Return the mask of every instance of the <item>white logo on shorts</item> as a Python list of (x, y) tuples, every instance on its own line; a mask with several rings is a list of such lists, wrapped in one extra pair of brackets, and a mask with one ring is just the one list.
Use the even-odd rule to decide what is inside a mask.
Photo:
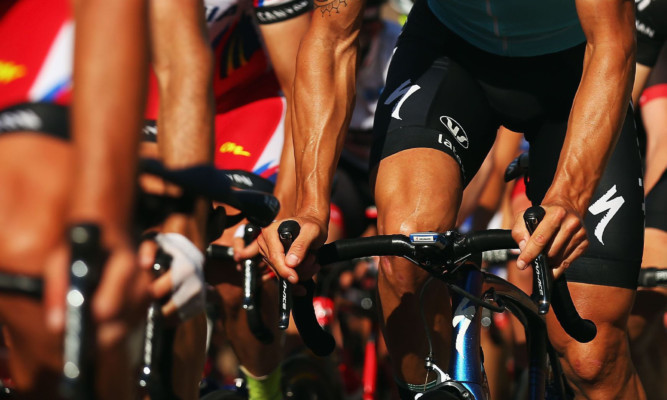
[(461, 125), (457, 121), (452, 118), (448, 116), (441, 116), (440, 121), (450, 132), (459, 144), (465, 149), (467, 149), (469, 145), (469, 141), (467, 135)]
[(611, 220), (625, 202), (624, 198), (621, 196), (611, 199), (616, 193), (616, 185), (614, 185), (607, 193), (590, 206), (589, 210), (593, 215), (597, 215), (605, 211), (608, 211), (603, 217), (596, 227), (594, 233), (596, 237), (602, 245), (604, 245), (603, 238), (604, 231)]
[(414, 85), (410, 86), (411, 80), (409, 79), (404, 82), (396, 89), (392, 93), (386, 100), (384, 104), (387, 105), (393, 102), (399, 97), (401, 98), (394, 108), (391, 115), (394, 119), (402, 120), (399, 115), (400, 109), (405, 101), (413, 94), (420, 89), (420, 85)]

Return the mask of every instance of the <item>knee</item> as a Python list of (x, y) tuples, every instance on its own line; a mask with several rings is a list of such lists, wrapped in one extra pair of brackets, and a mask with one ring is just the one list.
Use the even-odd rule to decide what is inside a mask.
[[(409, 261), (398, 257), (381, 257), (379, 267), (382, 280), (382, 285), (393, 292), (397, 298), (401, 298), (407, 294), (415, 294), (428, 278), (428, 273), (419, 268)], [(446, 228), (409, 221), (386, 221), (383, 225), (385, 233), (408, 235), (415, 232), (436, 231), (444, 231)], [(427, 220), (427, 218), (420, 218), (419, 221)]]
[(220, 284), (216, 286), (217, 291), (221, 298), (224, 318), (226, 320), (237, 320), (242, 310), (243, 296), (242, 288), (233, 284)]

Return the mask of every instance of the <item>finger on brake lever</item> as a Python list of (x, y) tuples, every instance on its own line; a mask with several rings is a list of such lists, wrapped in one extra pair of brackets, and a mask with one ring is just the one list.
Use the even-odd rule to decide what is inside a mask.
[[(534, 279), (533, 280), (533, 297), (536, 297), (539, 315), (544, 315), (549, 311), (551, 299), (551, 290), (553, 279), (553, 271), (547, 265), (544, 253), (540, 253), (533, 262)], [(527, 209), (524, 214), (524, 221), (529, 232), (532, 235), (539, 224), (545, 216), (545, 210), (539, 206), (534, 206)]]
[[(280, 277), (279, 281), (280, 291), (280, 297), (279, 302), (280, 306), (279, 313), (279, 328), (283, 330), (287, 329), (289, 325), (289, 319), (292, 306), (292, 297), (291, 284), (284, 278)], [(280, 240), (286, 255), (294, 240), (300, 234), (300, 225), (295, 221), (290, 220), (282, 222), (278, 229)]]

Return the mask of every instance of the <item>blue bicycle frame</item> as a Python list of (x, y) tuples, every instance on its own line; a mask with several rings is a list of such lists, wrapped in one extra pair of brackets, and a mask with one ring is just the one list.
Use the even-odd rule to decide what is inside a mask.
[[(530, 361), (530, 400), (543, 400), (545, 395), (547, 340), (545, 319), (538, 315), (537, 305), (520, 289), (501, 278), (482, 271), (472, 262), (462, 265), (462, 270), (456, 279), (450, 282), (477, 298), (490, 298), (512, 312), (524, 325), (528, 342)], [(490, 396), (483, 369), (480, 347), (481, 323), (481, 306), (473, 303), (469, 298), (456, 292), (451, 292), (453, 316), (452, 321), (453, 326), (449, 365), (445, 373), (436, 366), (429, 367), (438, 374), (438, 383), (442, 386), (458, 392), (462, 398), (473, 400), (488, 400)], [(560, 384), (559, 391), (563, 393), (564, 387)]]

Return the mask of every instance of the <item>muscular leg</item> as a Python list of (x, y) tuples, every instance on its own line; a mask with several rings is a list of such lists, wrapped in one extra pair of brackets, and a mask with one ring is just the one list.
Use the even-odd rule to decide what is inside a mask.
[(206, 329), (207, 327), (205, 314), (202, 313), (180, 324), (177, 329), (174, 344), (174, 353), (172, 373), (174, 391), (179, 399), (188, 400), (195, 400), (199, 398), (199, 383), (203, 375), (206, 355)]
[[(71, 191), (70, 150), (65, 142), (38, 134), (21, 132), (0, 137), (0, 182), (4, 182), (0, 195), (0, 268), (4, 273), (19, 273), (38, 277), (43, 275), (44, 267), (53, 249), (61, 238), (64, 231), (65, 210)], [(0, 318), (5, 326), (10, 345), (10, 363), (11, 373), (18, 390), (27, 398), (54, 398), (61, 369), (62, 338), (57, 335), (47, 334), (44, 311), (41, 302), (13, 296), (1, 295), (0, 300)]]
[[(453, 158), (437, 150), (418, 148), (403, 151), (386, 158), (380, 162), (375, 184), (375, 193), (378, 212), (378, 234), (407, 234), (420, 231), (443, 231), (454, 227), (462, 190), (460, 168)], [(419, 293), (428, 275), (407, 261), (399, 258), (382, 257), (378, 285), (384, 334), (396, 376), (407, 383), (420, 384), (434, 380), (434, 376), (426, 376), (424, 360), (428, 350), (420, 314)], [(451, 312), (447, 287), (439, 281), (433, 281), (428, 287), (424, 296), (424, 311), (430, 326), (436, 363), (442, 367), (448, 365)]]
[[(667, 98), (655, 98), (643, 105), (641, 111), (647, 134), (646, 166), (644, 183), (647, 196), (646, 205), (646, 224), (642, 267), (667, 267), (667, 232), (665, 228), (664, 187), (667, 183), (663, 175), (667, 167), (667, 160), (664, 156), (667, 151)], [(634, 361), (649, 397), (664, 398), (665, 346), (665, 338), (662, 317), (667, 307), (667, 290), (663, 288), (639, 288), (635, 304), (628, 322), (628, 327)]]
[(627, 319), (634, 300), (634, 290), (581, 283), (568, 283), (575, 306), (583, 318), (591, 319), (597, 326), (598, 333), (594, 340), (587, 344), (578, 343), (564, 332), (551, 311), (547, 318), (549, 338), (557, 351), (561, 354), (561, 361), (565, 374), (575, 390), (577, 399), (645, 399), (641, 384), (631, 361), (626, 329)]
[(227, 269), (225, 280), (217, 284), (216, 288), (223, 300), (223, 310), (222, 317), (226, 335), (230, 342), (240, 362), (248, 372), (257, 377), (264, 376), (274, 371), (278, 366), (282, 358), (281, 345), (281, 333), (277, 327), (277, 286), (274, 281), (263, 282), (261, 303), (263, 323), (273, 332), (274, 339), (272, 343), (265, 344), (256, 339), (250, 330), (247, 320), (247, 314), (242, 307), (242, 275), (231, 265), (220, 266)]

